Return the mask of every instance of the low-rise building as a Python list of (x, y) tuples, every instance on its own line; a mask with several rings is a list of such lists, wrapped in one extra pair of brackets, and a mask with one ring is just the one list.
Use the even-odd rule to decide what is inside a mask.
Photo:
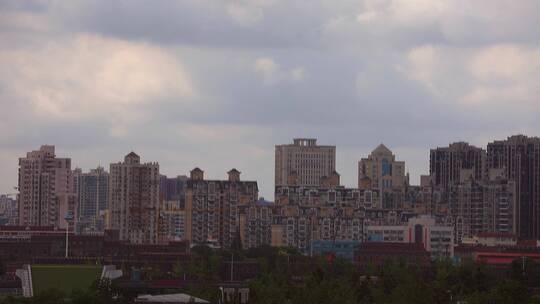
[(432, 258), (436, 259), (454, 256), (453, 255), (454, 242), (453, 227), (445, 223), (437, 223), (435, 217), (426, 215), (422, 215), (417, 217), (409, 219), (406, 225), (377, 225), (367, 226), (366, 231), (366, 241), (371, 242), (413, 243), (420, 244), (430, 253)]

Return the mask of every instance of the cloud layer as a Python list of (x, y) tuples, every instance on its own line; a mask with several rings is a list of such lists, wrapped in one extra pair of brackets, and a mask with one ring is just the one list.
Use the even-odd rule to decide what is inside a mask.
[(9, 0), (0, 2), (0, 131), (0, 192), (10, 192), (17, 179), (17, 158), (42, 144), (56, 144), (59, 155), (73, 157), (73, 163), (86, 169), (120, 160), (129, 150), (136, 150), (146, 160), (159, 161), (163, 172), (169, 175), (185, 174), (196, 165), (205, 169), (209, 177), (220, 178), (233, 166), (243, 172), (243, 178), (259, 180), (262, 196), (273, 197), (273, 146), (300, 136), (317, 137), (322, 144), (337, 144), (338, 168), (347, 186), (356, 185), (356, 162), (383, 141), (405, 162), (414, 182), (428, 170), (428, 149), (462, 139), (478, 145), (516, 133), (540, 135), (539, 111), (540, 49), (540, 2), (533, 0), (430, 1), (426, 0), (295, 0), (215, 1), (207, 0), (167, 1), (24, 1)]

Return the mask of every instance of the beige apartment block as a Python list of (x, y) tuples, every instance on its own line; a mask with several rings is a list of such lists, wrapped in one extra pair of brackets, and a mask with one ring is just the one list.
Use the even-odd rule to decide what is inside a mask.
[(359, 162), (358, 169), (358, 187), (361, 189), (377, 189), (381, 191), (389, 189), (403, 189), (407, 182), (405, 171), (405, 163), (402, 161), (397, 161), (395, 156), (385, 145), (381, 144), (366, 158), (362, 158)]
[(158, 163), (147, 163), (141, 164), (139, 156), (133, 152), (124, 157), (124, 162), (110, 164), (108, 201), (109, 207), (109, 229), (118, 230), (121, 240), (127, 240), (132, 243), (141, 244), (154, 244), (158, 242), (158, 220), (160, 203), (159, 196), (159, 185), (160, 180), (159, 167)]
[(297, 138), (293, 140), (293, 144), (276, 145), (275, 150), (275, 186), (287, 186), (291, 185), (304, 186), (320, 186), (324, 179), (330, 177), (335, 170), (336, 158), (336, 146), (326, 146), (317, 145), (317, 139), (301, 138)]
[(258, 187), (256, 181), (240, 181), (240, 171), (233, 169), (229, 171), (227, 180), (204, 180), (204, 171), (198, 168), (194, 168), (190, 173), (190, 177), (187, 181), (186, 186), (186, 202), (185, 206), (186, 214), (185, 234), (187, 239), (193, 244), (206, 244), (223, 248), (229, 248), (236, 242), (241, 242), (241, 222), (240, 217), (241, 209), (252, 204), (258, 200)]
[(61, 228), (65, 228), (67, 224), (65, 218), (68, 213), (75, 218), (75, 199), (72, 189), (71, 158), (57, 158), (55, 154), (55, 146), (45, 145), (36, 151), (28, 152), (25, 158), (19, 158), (19, 179), (18, 183), (19, 195), (19, 224), (25, 226), (53, 226)]

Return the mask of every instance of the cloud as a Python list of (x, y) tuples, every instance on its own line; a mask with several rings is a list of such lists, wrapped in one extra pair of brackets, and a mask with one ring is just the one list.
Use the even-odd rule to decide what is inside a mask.
[(241, 25), (248, 26), (261, 21), (264, 17), (264, 9), (269, 6), (273, 4), (274, 1), (266, 0), (234, 0), (229, 2), (226, 6), (227, 13), (229, 14), (234, 21)]
[(0, 51), (0, 64), (4, 68), (0, 75), (0, 85), (9, 89), (8, 93), (16, 100), (23, 103), (37, 117), (47, 120), (77, 121), (92, 119), (104, 120), (111, 124), (111, 132), (115, 135), (122, 135), (131, 121), (140, 119), (151, 113), (145, 112), (144, 107), (155, 103), (166, 102), (187, 102), (195, 93), (190, 77), (179, 60), (166, 51), (158, 47), (142, 43), (129, 42), (92, 35), (78, 35), (41, 45), (38, 49), (31, 48)]
[(223, 0), (46, 1), (0, 0), (0, 104), (5, 111), (0, 111), (0, 167), (11, 171), (0, 176), (0, 192), (16, 183), (16, 158), (44, 143), (56, 144), (60, 155), (73, 156), (73, 164), (86, 168), (119, 160), (129, 150), (140, 151), (145, 160), (160, 161), (162, 171), (170, 175), (183, 174), (195, 166), (203, 168), (212, 176), (221, 178), (228, 168), (238, 167), (246, 178), (258, 180), (263, 195), (271, 198), (273, 190), (273, 146), (297, 136), (314, 136), (321, 142), (338, 146), (338, 168), (346, 185), (356, 185), (355, 163), (382, 141), (393, 149), (411, 170), (413, 181), (428, 170), (428, 149), (462, 139), (481, 146), (489, 140), (517, 133), (540, 134), (538, 92), (538, 55), (540, 43), (540, 2), (535, 0), (460, 0), (438, 1), (416, 0)]
[(428, 45), (412, 48), (408, 53), (405, 65), (399, 68), (404, 74), (422, 84), (437, 97), (449, 101), (458, 101), (465, 105), (469, 104), (506, 106), (519, 103), (537, 107), (537, 97), (540, 90), (537, 85), (540, 80), (540, 48), (529, 47), (524, 45), (508, 44), (502, 44), (483, 47), (461, 49), (461, 48)]
[(271, 85), (281, 81), (296, 82), (300, 82), (304, 80), (306, 76), (305, 68), (301, 67), (295, 67), (288, 70), (283, 70), (272, 58), (266, 57), (260, 57), (255, 60), (253, 64), (253, 70), (257, 73), (263, 78), (263, 82), (267, 85)]

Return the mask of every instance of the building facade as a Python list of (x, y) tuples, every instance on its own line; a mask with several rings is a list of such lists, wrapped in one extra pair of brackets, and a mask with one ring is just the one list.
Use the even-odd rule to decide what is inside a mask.
[(108, 220), (109, 229), (118, 230), (120, 238), (136, 244), (154, 244), (158, 242), (158, 223), (160, 203), (159, 195), (160, 179), (158, 163), (141, 163), (138, 155), (132, 152), (124, 157), (124, 162), (114, 163), (110, 165), (108, 197), (109, 221)]
[(26, 226), (52, 226), (64, 228), (68, 225), (72, 226), (72, 222), (65, 219), (69, 212), (68, 218), (75, 216), (75, 197), (72, 190), (71, 158), (57, 158), (55, 154), (55, 147), (45, 145), (36, 151), (28, 152), (26, 156), (19, 159), (19, 175), (18, 184), (19, 194), (18, 198), (19, 204), (19, 225)]
[(510, 137), (505, 140), (497, 141), (488, 144), (487, 153), (487, 166), (491, 169), (502, 169), (508, 179), (514, 181), (516, 185), (516, 196), (517, 200), (516, 217), (516, 232), (520, 238), (535, 239), (540, 239), (540, 138), (536, 137), (528, 137), (520, 135)]
[(320, 186), (322, 177), (328, 177), (335, 171), (336, 159), (336, 146), (323, 146), (317, 145), (316, 139), (297, 138), (293, 140), (293, 144), (279, 145), (275, 146), (275, 186), (295, 185), (304, 186)]
[(99, 233), (104, 231), (104, 213), (108, 206), (108, 186), (109, 174), (101, 166), (87, 173), (83, 173), (81, 169), (75, 169), (73, 172), (73, 178), (74, 192), (76, 196), (77, 214), (77, 232), (82, 234), (87, 233)]
[(456, 240), (460, 244), (464, 238), (469, 238), (480, 233), (514, 233), (516, 228), (516, 189), (515, 182), (500, 178), (501, 179), (479, 181), (471, 180), (461, 183), (452, 185), (448, 190), (448, 196), (449, 214), (452, 218), (454, 223)]
[(171, 200), (162, 202), (160, 210), (160, 229), (159, 233), (160, 237), (160, 243), (166, 243), (169, 241), (182, 241), (186, 239), (186, 214), (185, 209), (181, 202), (177, 200)]
[(271, 235), (272, 237), (271, 229), (273, 214), (275, 208), (272, 203), (261, 203), (260, 201), (256, 203), (248, 205), (240, 206), (239, 217), (240, 215), (240, 231), (242, 246), (244, 249), (255, 248), (265, 245), (271, 245)]
[(361, 159), (358, 164), (358, 188), (363, 189), (376, 189), (383, 191), (390, 189), (403, 189), (407, 182), (405, 171), (405, 163), (402, 161), (397, 161), (395, 156), (385, 145), (381, 144), (366, 158)]
[(253, 181), (240, 181), (240, 171), (233, 169), (228, 172), (228, 180), (205, 180), (203, 170), (196, 168), (190, 172), (190, 178), (187, 182), (186, 193), (186, 239), (193, 244), (210, 244), (218, 246), (222, 248), (230, 248), (237, 245), (239, 246), (241, 241), (240, 220), (240, 207), (250, 205), (257, 201), (258, 197), (258, 189), (257, 182)]
[(430, 253), (433, 259), (447, 258), (453, 256), (454, 248), (454, 229), (449, 223), (437, 222), (435, 217), (426, 215), (423, 215), (409, 219), (405, 225), (394, 225), (390, 226), (386, 225), (367, 226), (366, 231), (366, 238), (367, 242), (411, 243), (422, 244), (423, 248)]
[(454, 183), (458, 183), (471, 177), (476, 180), (480, 180), (485, 178), (486, 170), (485, 162), (486, 158), (486, 150), (476, 147), (464, 142), (451, 143), (448, 147), (439, 147), (430, 151), (430, 172), (432, 185), (436, 187), (441, 187), (446, 190)]
[(175, 201), (179, 202), (179, 206), (184, 209), (185, 203), (185, 191), (188, 178), (187, 176), (183, 175), (172, 178), (168, 178), (168, 177), (162, 174), (160, 184), (160, 194), (162, 200), (170, 202)]
[(19, 221), (18, 212), (18, 204), (16, 199), (12, 198), (12, 195), (4, 194), (0, 194), (0, 225), (18, 225), (18, 219)]

